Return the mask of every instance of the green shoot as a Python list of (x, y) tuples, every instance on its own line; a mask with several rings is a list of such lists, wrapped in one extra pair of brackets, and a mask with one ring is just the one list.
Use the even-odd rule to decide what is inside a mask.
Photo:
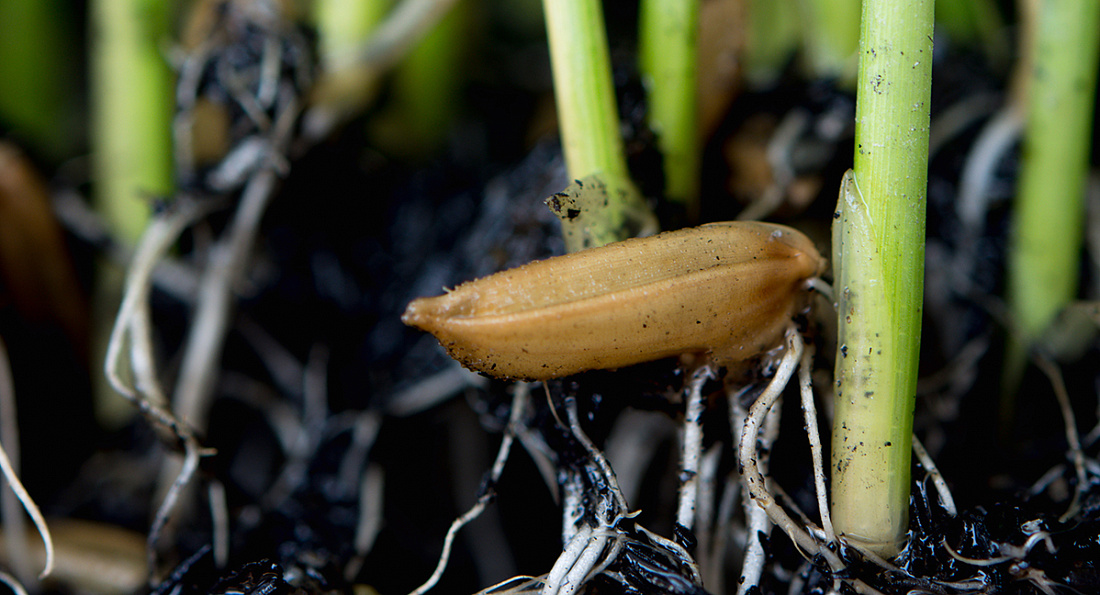
[[(549, 41), (555, 95), (563, 148), (568, 173), (571, 178), (580, 179), (596, 174), (607, 188), (607, 205), (588, 219), (581, 233), (565, 234), (575, 239), (566, 246), (571, 251), (627, 238), (644, 228), (653, 227), (653, 216), (628, 175), (612, 78), (604, 21), (599, 0), (544, 0), (543, 5)], [(572, 226), (574, 221), (566, 217), (562, 222), (564, 229)]]
[(836, 531), (855, 543), (887, 557), (900, 550), (906, 534), (910, 485), (911, 431), (917, 372), (923, 290), (924, 239), (933, 25), (933, 0), (866, 0), (863, 7), (857, 97), (855, 166), (842, 186), (834, 232), (834, 264), (839, 305), (840, 344), (836, 368), (836, 406), (833, 436), (832, 518)]

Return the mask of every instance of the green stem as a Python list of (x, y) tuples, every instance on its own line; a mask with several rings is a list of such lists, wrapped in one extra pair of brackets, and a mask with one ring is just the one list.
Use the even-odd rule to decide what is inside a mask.
[(903, 543), (907, 528), (912, 422), (921, 322), (933, 17), (933, 0), (867, 0), (863, 7), (857, 99), (855, 169), (842, 188), (834, 238), (834, 261), (839, 299), (840, 346), (836, 369), (836, 408), (833, 437), (833, 521), (837, 532), (883, 555), (894, 555)]
[[(599, 0), (544, 0), (543, 5), (549, 40), (555, 96), (566, 166), (570, 177), (580, 179), (596, 175), (606, 187), (607, 203), (599, 212), (584, 218), (584, 229), (576, 234), (566, 229), (567, 248), (572, 251), (592, 245), (600, 245), (632, 236), (653, 217), (630, 179), (626, 163), (611, 73), (604, 21)], [(571, 227), (572, 221), (564, 218), (563, 228)]]
[(173, 76), (163, 54), (169, 38), (169, 3), (161, 0), (99, 0), (92, 3), (92, 143), (98, 207), (116, 237), (132, 242), (139, 238), (149, 217), (149, 197), (166, 195), (172, 191), (172, 150), (171, 123), (173, 108)]
[(664, 156), (665, 192), (667, 200), (683, 205), (691, 218), (697, 214), (700, 177), (700, 145), (698, 137), (698, 93), (696, 83), (699, 0), (644, 0), (640, 6), (639, 64), (648, 93), (649, 103), (648, 117), (650, 126), (658, 136), (658, 144)]
[(1077, 295), (1085, 206), (1084, 197), (1097, 88), (1097, 64), (1100, 51), (1100, 4), (1094, 0), (1044, 0), (1038, 5), (1033, 65), (1029, 77), (1023, 157), (1015, 208), (1015, 226), (1008, 262), (1008, 303), (1017, 334), (1010, 340), (1006, 360), (1006, 386), (1014, 386), (1022, 371), (1030, 345), (1052, 321), (1057, 313)]

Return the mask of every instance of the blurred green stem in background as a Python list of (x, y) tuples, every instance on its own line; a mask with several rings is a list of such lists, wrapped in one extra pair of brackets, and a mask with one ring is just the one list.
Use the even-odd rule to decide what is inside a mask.
[(647, 92), (649, 126), (655, 132), (664, 158), (665, 198), (684, 207), (690, 220), (698, 216), (701, 148), (698, 132), (698, 93), (696, 83), (699, 0), (643, 0), (640, 7), (639, 65)]
[(391, 0), (314, 0), (312, 7), (312, 19), (318, 35), (318, 49), (322, 64), (329, 62), (344, 52), (353, 52), (365, 42), (372, 31), (389, 11), (392, 4)]
[(144, 229), (150, 213), (150, 198), (167, 196), (173, 191), (171, 122), (174, 108), (174, 79), (164, 53), (170, 46), (170, 3), (159, 0), (94, 0), (90, 7), (92, 146), (96, 206), (116, 237), (126, 242), (135, 242)]
[(388, 108), (372, 125), (384, 147), (408, 157), (429, 155), (442, 144), (462, 103), (462, 89), (466, 71), (465, 66), (470, 47), (476, 38), (471, 35), (472, 7), (470, 0), (456, 3), (397, 66), (393, 76)]
[(1021, 169), (1014, 211), (1014, 227), (1009, 251), (1007, 296), (1014, 330), (1006, 350), (1003, 416), (1011, 417), (1011, 398), (1024, 370), (1029, 348), (1064, 306), (1077, 297), (1085, 214), (1085, 193), (1093, 121), (1096, 104), (1098, 55), (1100, 51), (1100, 3), (1095, 0), (1040, 0), (1037, 4), (1032, 64), (1026, 85), (1026, 116)]
[(942, 28), (953, 44), (976, 48), (983, 53), (992, 65), (1002, 67), (1007, 64), (1008, 54), (1007, 35), (1004, 20), (993, 0), (936, 0), (936, 25)]
[(773, 85), (787, 67), (789, 62), (801, 43), (801, 21), (798, 0), (747, 0), (748, 35), (743, 60), (743, 70), (745, 78), (751, 87), (767, 87)]

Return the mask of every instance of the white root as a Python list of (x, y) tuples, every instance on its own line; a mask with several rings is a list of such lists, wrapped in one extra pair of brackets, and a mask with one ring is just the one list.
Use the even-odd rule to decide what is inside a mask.
[(715, 535), (722, 532), (722, 526), (717, 523), (715, 506), (718, 477), (718, 468), (724, 445), (716, 442), (702, 457), (699, 474), (699, 488), (695, 519), (695, 527), (694, 532), (697, 540), (696, 555), (701, 576), (713, 576), (718, 570), (711, 571), (714, 566), (721, 567), (721, 561), (712, 557)]
[(575, 399), (567, 395), (565, 402), (569, 428), (574, 437), (582, 446), (600, 471), (600, 479), (608, 488), (601, 493), (601, 499), (596, 504), (596, 527), (580, 521), (583, 508), (579, 500), (581, 480), (578, 474), (571, 474), (577, 485), (564, 484), (563, 534), (569, 536), (565, 541), (566, 545), (547, 577), (541, 591), (542, 595), (572, 594), (582, 587), (587, 581), (601, 572), (617, 558), (622, 548), (624, 536), (615, 526), (624, 516), (627, 505), (614, 473), (605, 456), (595, 446), (581, 428)]
[[(161, 432), (161, 437), (168, 445), (184, 449), (184, 461), (165, 490), (151, 526), (148, 538), (148, 555), (150, 573), (155, 567), (156, 544), (176, 505), (180, 492), (189, 482), (198, 466), (198, 461), (203, 452), (191, 428), (180, 422), (168, 408), (167, 400), (157, 377), (152, 340), (151, 314), (148, 299), (150, 294), (154, 269), (185, 228), (204, 216), (216, 203), (200, 204), (184, 196), (176, 203), (174, 211), (164, 216), (154, 218), (142, 236), (128, 273), (121, 305), (110, 335), (104, 366), (105, 374), (112, 387), (135, 406), (150, 423)], [(123, 377), (124, 350), (129, 343), (129, 369), (134, 383), (127, 383)]]
[(1054, 390), (1063, 418), (1067, 443), (1076, 474), (1077, 480), (1072, 501), (1068, 509), (1062, 516), (1060, 520), (1064, 522), (1077, 513), (1083, 496), (1089, 485), (1086, 468), (1085, 457), (1081, 444), (1075, 417), (1061, 372), (1058, 366), (1048, 358), (1039, 353), (1034, 359), (1035, 363), (1048, 377)]
[[(43, 570), (39, 575), (40, 579), (48, 577), (53, 570), (55, 553), (51, 534), (39, 509), (22, 484), (18, 477), (17, 463), (8, 458), (7, 448), (13, 450), (14, 456), (18, 457), (18, 434), (12, 431), (18, 426), (15, 421), (15, 401), (14, 384), (5, 343), (0, 338), (0, 400), (3, 404), (4, 422), (2, 441), (0, 445), (0, 470), (12, 491), (30, 517), (44, 543), (46, 558)], [(22, 517), (18, 515), (18, 509), (8, 504), (8, 498), (5, 492), (4, 521), (8, 535), (14, 535), (15, 547), (8, 548), (14, 557), (26, 553), (25, 536), (22, 527)], [(5, 574), (2, 580), (18, 592), (22, 587), (18, 580)], [(16, 567), (17, 571), (25, 570), (30, 563), (24, 558)]]
[[(833, 571), (839, 571), (845, 568), (845, 563), (828, 544), (814, 537), (811, 532), (824, 534), (823, 530), (806, 521), (801, 524), (795, 522), (777, 502), (768, 489), (761, 465), (761, 455), (757, 448), (758, 436), (768, 420), (769, 414), (793, 374), (796, 365), (802, 356), (804, 347), (801, 337), (793, 328), (788, 331), (786, 339), (786, 350), (772, 379), (763, 392), (751, 406), (742, 431), (738, 448), (739, 462), (747, 492), (753, 503), (767, 515), (768, 519), (779, 527), (787, 534), (797, 547), (807, 554), (820, 556)], [(866, 594), (880, 593), (859, 579), (842, 579), (858, 593)], [(756, 535), (749, 535), (750, 541)]]
[(951, 517), (957, 516), (957, 509), (951, 492), (944, 478), (938, 469), (933, 460), (915, 434), (912, 438), (912, 447), (919, 461), (931, 478), (939, 496), (940, 503)]
[(803, 342), (797, 333), (792, 330), (787, 333), (787, 348), (773, 378), (764, 391), (752, 405), (741, 434), (738, 450), (739, 462), (748, 494), (755, 503), (768, 514), (772, 521), (782, 528), (803, 551), (815, 551), (819, 549), (818, 544), (802, 527), (798, 526), (776, 502), (767, 489), (762, 470), (759, 463), (760, 459), (757, 447), (757, 439), (762, 425), (772, 406), (776, 403), (787, 383), (792, 376), (803, 350)]
[(686, 406), (685, 410), (683, 439), (681, 447), (680, 490), (677, 513), (677, 524), (689, 530), (693, 529), (699, 486), (699, 469), (703, 438), (703, 417), (706, 405), (706, 398), (702, 391), (703, 386), (707, 380), (713, 376), (713, 369), (706, 364), (695, 369), (685, 390)]
[[(455, 537), (461, 528), (479, 517), (492, 500), (493, 490), (489, 489), (478, 497), (477, 502), (465, 513), (453, 521), (446, 535), (438, 563), (428, 580), (411, 592), (410, 595), (421, 595), (432, 589), (438, 582), (447, 566)], [(527, 409), (529, 393), (528, 384), (518, 384), (514, 392), (509, 422), (504, 434), (495, 460), (489, 472), (488, 486), (494, 486), (499, 479), (510, 454), (511, 447), (515, 439), (516, 428), (520, 426)]]
[(812, 387), (811, 374), (814, 351), (811, 345), (805, 349), (801, 360), (799, 372), (799, 384), (806, 429), (810, 445), (813, 468), (815, 490), (818, 502), (819, 513), (826, 542), (836, 542), (836, 537), (831, 520), (826, 489), (823, 459), (823, 449), (821, 443)]

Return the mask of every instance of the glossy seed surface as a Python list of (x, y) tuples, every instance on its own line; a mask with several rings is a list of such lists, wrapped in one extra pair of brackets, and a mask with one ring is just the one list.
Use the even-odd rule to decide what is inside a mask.
[(415, 299), (408, 307), (401, 320), (435, 335), (451, 356), (470, 369), (496, 377), (518, 379), (547, 379), (594, 369), (616, 368), (685, 353), (709, 353), (721, 366), (742, 361), (778, 345), (791, 316), (808, 306), (807, 280), (824, 272), (825, 262), (806, 235), (785, 226), (755, 222), (723, 222), (633, 239), (532, 263), (463, 284), (441, 296)]

